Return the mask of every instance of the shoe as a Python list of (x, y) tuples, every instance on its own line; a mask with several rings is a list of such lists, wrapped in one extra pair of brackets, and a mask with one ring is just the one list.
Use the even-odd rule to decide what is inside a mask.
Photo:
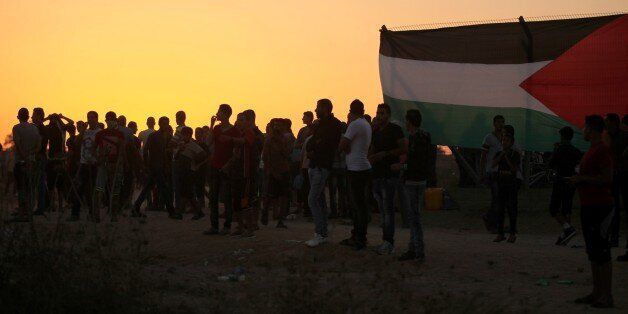
[(204, 235), (217, 235), (221, 233), (216, 228), (212, 228), (203, 232)]
[(350, 246), (354, 246), (357, 242), (354, 237), (350, 237), (350, 238), (345, 239), (338, 243), (341, 245)]
[(203, 211), (200, 211), (198, 212), (190, 219), (194, 220), (198, 220), (204, 217), (205, 217), (205, 215)]
[(139, 210), (136, 211), (134, 210), (131, 215), (131, 217), (136, 218), (146, 218), (147, 216), (139, 211)]
[(238, 228), (236, 228), (236, 230), (230, 233), (230, 236), (240, 236), (245, 232), (242, 229)]
[(425, 258), (425, 255), (423, 254), (418, 254), (413, 251), (409, 250), (408, 251), (404, 253), (400, 256), (398, 257), (398, 261), (411, 261), (409, 260), (415, 261), (420, 263), (424, 262)]
[(594, 294), (590, 294), (588, 295), (574, 300), (574, 303), (579, 304), (592, 304), (596, 302), (596, 298), (592, 295)]
[(508, 243), (515, 243), (516, 239), (516, 235), (514, 234), (510, 234), (507, 240)]
[(559, 237), (556, 243), (556, 245), (563, 246), (567, 245), (570, 240), (576, 235), (576, 231), (574, 227), (570, 227), (566, 229), (565, 228), (563, 232)]
[(68, 222), (75, 222), (80, 220), (78, 215), (73, 215), (69, 216), (66, 220)]
[(253, 231), (249, 230), (245, 230), (242, 234), (241, 237), (244, 238), (250, 238), (255, 237), (255, 235)]
[(591, 304), (591, 307), (596, 308), (603, 309), (614, 308), (614, 301), (612, 296), (608, 296), (610, 297), (606, 297), (598, 299), (598, 300)]
[(231, 233), (230, 228), (223, 227), (223, 228), (220, 232), (221, 235), (229, 235)]
[(503, 241), (506, 240), (505, 236), (502, 234), (498, 234), (496, 238), (493, 241), (493, 242), (498, 243)]
[(287, 229), (287, 227), (283, 222), (282, 220), (279, 220), (276, 226), (276, 228), (283, 229)]
[(377, 249), (377, 253), (380, 255), (384, 255), (391, 254), (394, 252), (394, 245), (391, 243), (387, 241), (384, 241)]
[(618, 248), (619, 246), (619, 240), (618, 238), (614, 238), (610, 240), (610, 244), (611, 248)]
[(620, 262), (628, 262), (628, 251), (623, 255), (621, 255), (617, 257), (617, 261)]
[(319, 234), (316, 234), (314, 238), (305, 242), (308, 247), (316, 247), (323, 244), (327, 243), (328, 241), (327, 237), (325, 237)]
[(182, 214), (174, 213), (173, 214), (169, 214), (168, 218), (175, 220), (182, 220), (183, 218)]
[(16, 223), (31, 222), (31, 220), (26, 216), (17, 216), (9, 220), (7, 221), (11, 223)]
[(340, 244), (343, 245), (351, 247), (355, 250), (358, 251), (366, 248), (366, 242), (359, 241), (357, 240), (353, 237), (346, 239), (341, 241)]
[(417, 258), (417, 254), (413, 251), (407, 251), (398, 257), (398, 261), (405, 261), (414, 260)]

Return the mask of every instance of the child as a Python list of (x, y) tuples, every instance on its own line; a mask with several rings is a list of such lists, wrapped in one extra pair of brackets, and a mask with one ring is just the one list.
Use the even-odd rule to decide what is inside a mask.
[(550, 203), (550, 213), (563, 228), (563, 232), (558, 238), (555, 245), (566, 245), (572, 237), (576, 234), (576, 230), (571, 224), (571, 217), (573, 198), (575, 191), (575, 187), (566, 179), (576, 174), (575, 168), (579, 163), (582, 155), (581, 151), (571, 144), (574, 132), (571, 127), (567, 126), (559, 130), (561, 139), (560, 143), (555, 143), (555, 148), (549, 163), (549, 167), (555, 171), (556, 175), (554, 180)]
[(510, 224), (510, 235), (508, 238), (508, 243), (514, 243), (516, 239), (517, 228), (516, 224), (517, 220), (517, 196), (520, 182), (516, 175), (521, 161), (521, 157), (519, 153), (513, 149), (514, 141), (514, 137), (512, 133), (505, 132), (502, 137), (502, 151), (498, 153), (496, 157), (493, 161), (493, 167), (497, 167), (498, 173), (497, 177), (498, 195), (498, 235), (493, 242), (501, 242), (505, 240), (504, 231), (504, 222), (506, 208), (508, 212)]

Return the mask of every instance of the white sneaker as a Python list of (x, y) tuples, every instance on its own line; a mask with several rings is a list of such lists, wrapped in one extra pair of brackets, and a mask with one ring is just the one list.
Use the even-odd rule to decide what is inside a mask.
[(378, 247), (377, 252), (378, 254), (383, 255), (392, 254), (394, 250), (394, 245), (387, 241), (385, 241)]
[(305, 242), (308, 247), (316, 247), (320, 245), (328, 242), (328, 241), (327, 237), (324, 237), (319, 234), (316, 234), (314, 238)]

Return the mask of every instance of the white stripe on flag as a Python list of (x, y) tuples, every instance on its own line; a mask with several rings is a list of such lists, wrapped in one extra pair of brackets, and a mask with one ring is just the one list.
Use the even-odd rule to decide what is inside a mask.
[(552, 61), (548, 61), (520, 64), (485, 64), (441, 62), (412, 60), (389, 57), (380, 54), (379, 58), (380, 76), (383, 92), (387, 96), (402, 100), (470, 106), (522, 108), (530, 109), (554, 115), (554, 113), (519, 86), (525, 79)]

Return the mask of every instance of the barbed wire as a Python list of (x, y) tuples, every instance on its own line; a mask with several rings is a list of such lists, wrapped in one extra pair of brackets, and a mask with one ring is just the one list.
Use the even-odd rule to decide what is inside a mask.
[[(492, 19), (469, 21), (460, 21), (446, 22), (398, 26), (386, 28), (390, 31), (409, 31), (428, 30), (446, 28), (477, 25), (484, 24), (493, 24), (516, 23), (520, 22), (519, 21), (517, 16), (516, 18)], [(605, 13), (592, 13), (580, 14), (558, 15), (551, 15), (532, 17), (523, 17), (528, 22), (533, 22), (553, 20), (558, 20), (575, 19), (597, 17), (618, 15), (627, 14), (627, 12), (609, 12)]]

